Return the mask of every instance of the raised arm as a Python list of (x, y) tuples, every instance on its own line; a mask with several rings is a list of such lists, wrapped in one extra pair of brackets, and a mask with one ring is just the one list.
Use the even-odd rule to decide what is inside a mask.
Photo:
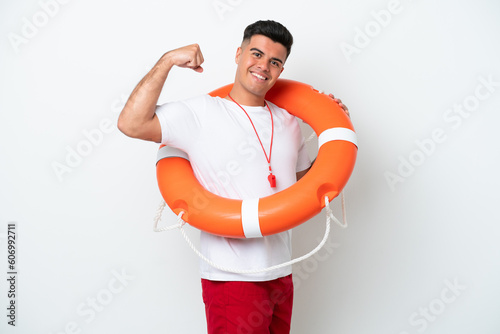
[(204, 60), (199, 45), (193, 44), (177, 49), (165, 53), (134, 89), (120, 114), (118, 121), (118, 127), (121, 132), (130, 137), (157, 142), (161, 142), (161, 127), (155, 113), (158, 100), (165, 82), (172, 67), (175, 66), (193, 69), (200, 73), (204, 70), (201, 66)]

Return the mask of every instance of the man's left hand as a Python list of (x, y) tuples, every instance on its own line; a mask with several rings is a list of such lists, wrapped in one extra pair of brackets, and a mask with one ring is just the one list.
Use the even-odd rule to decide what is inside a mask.
[(335, 98), (333, 94), (329, 94), (330, 99), (331, 98), (344, 110), (348, 117), (350, 117), (350, 114), (348, 110), (347, 106), (342, 103), (341, 99)]

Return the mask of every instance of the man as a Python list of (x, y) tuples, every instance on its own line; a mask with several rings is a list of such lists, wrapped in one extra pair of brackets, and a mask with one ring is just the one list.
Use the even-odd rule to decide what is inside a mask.
[[(128, 136), (160, 143), (179, 148), (187, 153), (196, 176), (202, 185), (212, 192), (224, 197), (242, 199), (264, 197), (289, 187), (307, 172), (311, 164), (304, 146), (304, 142), (297, 119), (277, 106), (264, 100), (266, 93), (271, 89), (282, 72), (293, 42), (293, 37), (282, 24), (272, 21), (257, 21), (245, 29), (242, 45), (237, 48), (235, 60), (237, 68), (233, 87), (228, 96), (222, 98), (205, 95), (157, 106), (157, 102), (170, 70), (175, 66), (202, 72), (203, 55), (198, 45), (194, 44), (170, 51), (164, 54), (150, 72), (145, 76), (133, 91), (118, 120), (118, 128)], [(290, 328), (293, 298), (293, 287), (290, 266), (269, 272), (243, 275), (220, 271), (201, 261), (200, 267), (208, 333), (289, 333)], [(209, 234), (202, 231), (200, 238), (201, 253), (221, 266), (239, 269), (259, 269), (289, 261), (291, 257), (291, 231), (286, 231), (275, 235), (251, 239), (232, 239)]]

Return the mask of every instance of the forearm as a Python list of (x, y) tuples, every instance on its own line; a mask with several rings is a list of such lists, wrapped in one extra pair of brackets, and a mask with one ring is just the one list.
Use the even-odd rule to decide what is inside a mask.
[(118, 120), (118, 128), (124, 133), (129, 136), (137, 138), (142, 138), (141, 130), (147, 128), (146, 124), (152, 121), (155, 116), (156, 106), (164, 84), (173, 65), (167, 53), (160, 58), (160, 59), (154, 66), (138, 84), (132, 92), (121, 113)]

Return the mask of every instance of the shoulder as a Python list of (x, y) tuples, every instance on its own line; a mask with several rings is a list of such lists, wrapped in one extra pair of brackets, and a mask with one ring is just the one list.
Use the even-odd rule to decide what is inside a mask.
[(181, 110), (185, 111), (189, 110), (195, 112), (201, 112), (205, 110), (211, 106), (217, 105), (217, 99), (207, 94), (203, 94), (205, 95), (200, 95), (181, 100), (167, 102), (157, 106), (157, 112), (164, 112), (168, 110)]
[(197, 110), (200, 111), (210, 109), (217, 108), (221, 106), (221, 99), (218, 97), (213, 97), (207, 94), (202, 94), (204, 95), (200, 95), (181, 101), (184, 105), (193, 110)]
[(274, 115), (288, 122), (294, 122), (292, 123), (298, 122), (297, 118), (293, 115), (289, 113), (286, 109), (280, 107), (271, 102), (266, 100), (266, 101), (270, 107), (273, 112)]
[(266, 102), (275, 113), (277, 113), (282, 114), (286, 116), (287, 115), (291, 117), (295, 117), (289, 113), (286, 109), (282, 108), (271, 102), (267, 100), (266, 101)]
[(213, 97), (207, 94), (201, 94), (203, 95), (199, 95), (183, 100), (184, 103), (189, 104), (200, 104), (213, 103), (215, 102), (217, 98), (215, 97)]

